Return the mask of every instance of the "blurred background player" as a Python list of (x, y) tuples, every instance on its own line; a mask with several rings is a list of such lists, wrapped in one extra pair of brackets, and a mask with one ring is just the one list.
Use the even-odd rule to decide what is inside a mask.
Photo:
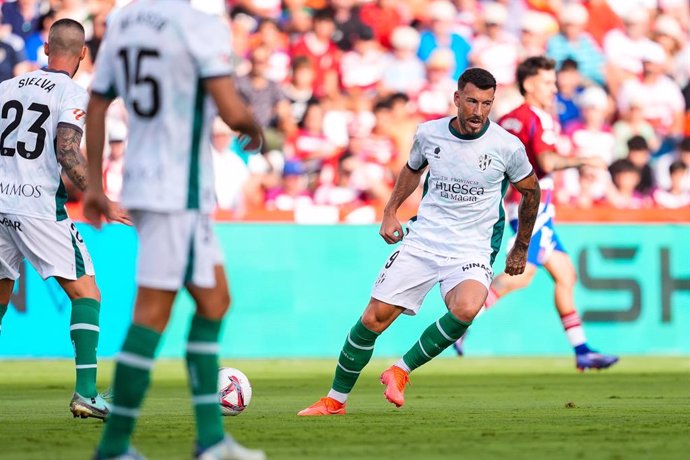
[(224, 433), (217, 393), (218, 341), (222, 319), (230, 304), (228, 284), (211, 216), (214, 205), (211, 129), (216, 113), (233, 129), (244, 134), (240, 143), (250, 151), (259, 151), (262, 144), (261, 130), (240, 98), (234, 84), (229, 29), (220, 19), (193, 9), (188, 2), (155, 0), (135, 3), (121, 11), (113, 20), (99, 54), (93, 83), (87, 134), (87, 152), (93, 163), (89, 169), (89, 186), (84, 201), (84, 214), (96, 227), (109, 212), (103, 188), (102, 169), (106, 111), (116, 94), (123, 97), (129, 113), (129, 142), (125, 152), (124, 179), (121, 194), (123, 205), (130, 210), (139, 238), (136, 297), (133, 320), (117, 359), (113, 387), (113, 405), (97, 453), (96, 458), (143, 458), (130, 445), (130, 439), (148, 386), (158, 344), (169, 319), (172, 306), (179, 288), (186, 287), (196, 304), (187, 343), (186, 358), (196, 422), (197, 459), (264, 459), (264, 452), (245, 448)]
[[(109, 406), (96, 389), (100, 302), (101, 296), (95, 281), (93, 264), (84, 242), (65, 209), (67, 195), (60, 175), (63, 171), (82, 192), (87, 186), (87, 164), (79, 149), (86, 115), (87, 93), (72, 80), (86, 52), (83, 25), (68, 18), (53, 23), (44, 49), (48, 59), (48, 67), (4, 81), (0, 86), (2, 144), (0, 148), (0, 226), (0, 322), (6, 311), (20, 267), (26, 258), (44, 279), (54, 277), (71, 301), (70, 336), (74, 347), (76, 367), (76, 388), (69, 407), (74, 416), (104, 418), (109, 413)], [(128, 223), (127, 216), (113, 203), (106, 199), (104, 203), (112, 220)]]
[[(595, 368), (607, 368), (619, 361), (617, 357), (598, 353), (588, 347), (584, 329), (574, 303), (574, 289), (576, 274), (571, 261), (554, 230), (553, 219), (555, 213), (553, 201), (553, 181), (550, 175), (554, 171), (585, 166), (601, 168), (606, 165), (599, 157), (565, 157), (558, 154), (556, 144), (560, 127), (551, 112), (557, 91), (556, 83), (555, 62), (543, 56), (529, 57), (518, 66), (517, 75), (519, 89), (525, 100), (522, 105), (502, 117), (499, 122), (503, 128), (514, 134), (524, 143), (528, 157), (539, 179), (542, 191), (539, 213), (530, 244), (527, 266), (523, 274), (511, 277), (504, 273), (497, 276), (491, 284), (485, 307), (490, 308), (503, 296), (515, 290), (527, 287), (533, 279), (538, 267), (544, 267), (555, 281), (554, 292), (555, 303), (568, 339), (576, 354), (576, 365), (578, 369)], [(515, 232), (517, 228), (518, 203), (511, 199), (507, 207), (507, 212), (511, 226)], [(455, 349), (462, 355), (462, 341), (457, 341)]]
[(405, 355), (381, 375), (381, 383), (386, 385), (385, 398), (398, 407), (404, 405), (404, 390), (409, 381), (409, 373), (434, 358), (464, 334), (485, 300), (493, 274), (491, 266), (500, 247), (504, 226), (502, 200), (510, 180), (522, 196), (518, 218), (516, 242), (506, 258), (506, 274), (519, 275), (525, 269), (529, 242), (539, 206), (539, 185), (521, 142), (488, 119), (494, 99), (497, 83), (493, 76), (485, 69), (471, 68), (460, 75), (454, 95), (456, 117), (445, 117), (419, 125), (407, 164), (402, 169), (386, 208), (379, 233), (389, 245), (403, 241), (403, 229), (396, 215), (401, 204), (416, 190), (427, 167), (429, 172), (418, 216), (409, 226), (402, 245), (394, 251), (382, 269), (373, 288), (370, 301), (362, 316), (350, 331), (340, 354), (331, 390), (326, 396), (297, 414), (301, 416), (345, 415), (345, 403), (361, 372), (371, 358), (376, 340), (401, 314), (416, 315), (430, 289), (438, 283), (448, 312), (428, 327)]

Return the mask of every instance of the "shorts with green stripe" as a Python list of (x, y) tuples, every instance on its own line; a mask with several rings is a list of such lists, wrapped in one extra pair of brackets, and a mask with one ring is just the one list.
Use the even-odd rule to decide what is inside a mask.
[(95, 275), (92, 261), (83, 239), (73, 222), (68, 218), (58, 221), (18, 215), (0, 213), (0, 279), (10, 278), (14, 280), (18, 278), (22, 261), (26, 259), (36, 270), (43, 279), (51, 277), (59, 277), (71, 280), (75, 280), (85, 275)]

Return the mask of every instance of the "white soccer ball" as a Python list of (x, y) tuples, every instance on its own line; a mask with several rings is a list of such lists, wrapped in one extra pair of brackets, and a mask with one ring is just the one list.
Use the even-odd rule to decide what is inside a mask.
[(252, 388), (249, 380), (244, 373), (237, 369), (233, 368), (220, 368), (218, 375), (218, 383), (219, 399), (222, 415), (227, 416), (234, 416), (239, 414), (244, 411), (251, 401), (252, 393)]

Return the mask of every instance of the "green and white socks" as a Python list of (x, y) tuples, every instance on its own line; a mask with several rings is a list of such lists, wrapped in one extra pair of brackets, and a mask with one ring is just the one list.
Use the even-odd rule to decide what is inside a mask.
[(150, 373), (153, 367), (155, 354), (161, 335), (155, 330), (136, 324), (132, 324), (129, 329), (121, 351), (116, 360), (115, 374), (113, 384), (113, 404), (99, 446), (99, 452), (102, 457), (115, 457), (125, 453), (128, 449), (131, 437), (139, 411), (150, 382)]
[(348, 395), (354, 386), (362, 370), (370, 360), (373, 353), (375, 341), (380, 334), (366, 328), (359, 319), (349, 333), (340, 354), (337, 365), (331, 391), (329, 392), (328, 396), (342, 403), (346, 401)]
[(97, 376), (97, 349), (99, 337), (99, 320), (100, 304), (97, 300), (90, 298), (80, 298), (72, 301), (72, 307), (70, 325), (70, 336), (75, 353), (76, 373), (76, 382), (75, 391), (85, 398), (94, 398), (97, 394), (96, 380)]
[(420, 338), (396, 365), (404, 370), (408, 373), (431, 360), (456, 341), (464, 334), (471, 323), (467, 323), (459, 320), (451, 313), (449, 312), (428, 327), (422, 334)]
[(196, 419), (197, 442), (202, 449), (221, 441), (224, 437), (224, 433), (220, 408), (218, 401), (218, 339), (221, 327), (221, 321), (208, 319), (195, 314), (192, 320), (187, 346), (186, 358), (193, 403)]

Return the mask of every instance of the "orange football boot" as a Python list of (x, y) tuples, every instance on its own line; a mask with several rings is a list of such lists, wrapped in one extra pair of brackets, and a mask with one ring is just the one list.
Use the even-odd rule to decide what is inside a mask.
[(393, 365), (381, 374), (380, 380), (382, 384), (386, 385), (386, 390), (384, 391), (384, 395), (388, 401), (394, 404), (398, 407), (401, 407), (404, 403), (404, 388), (410, 382), (408, 373), (399, 367)]
[(342, 415), (346, 414), (345, 403), (342, 403), (330, 397), (324, 397), (309, 407), (297, 413), (298, 416), (314, 416), (337, 415)]

